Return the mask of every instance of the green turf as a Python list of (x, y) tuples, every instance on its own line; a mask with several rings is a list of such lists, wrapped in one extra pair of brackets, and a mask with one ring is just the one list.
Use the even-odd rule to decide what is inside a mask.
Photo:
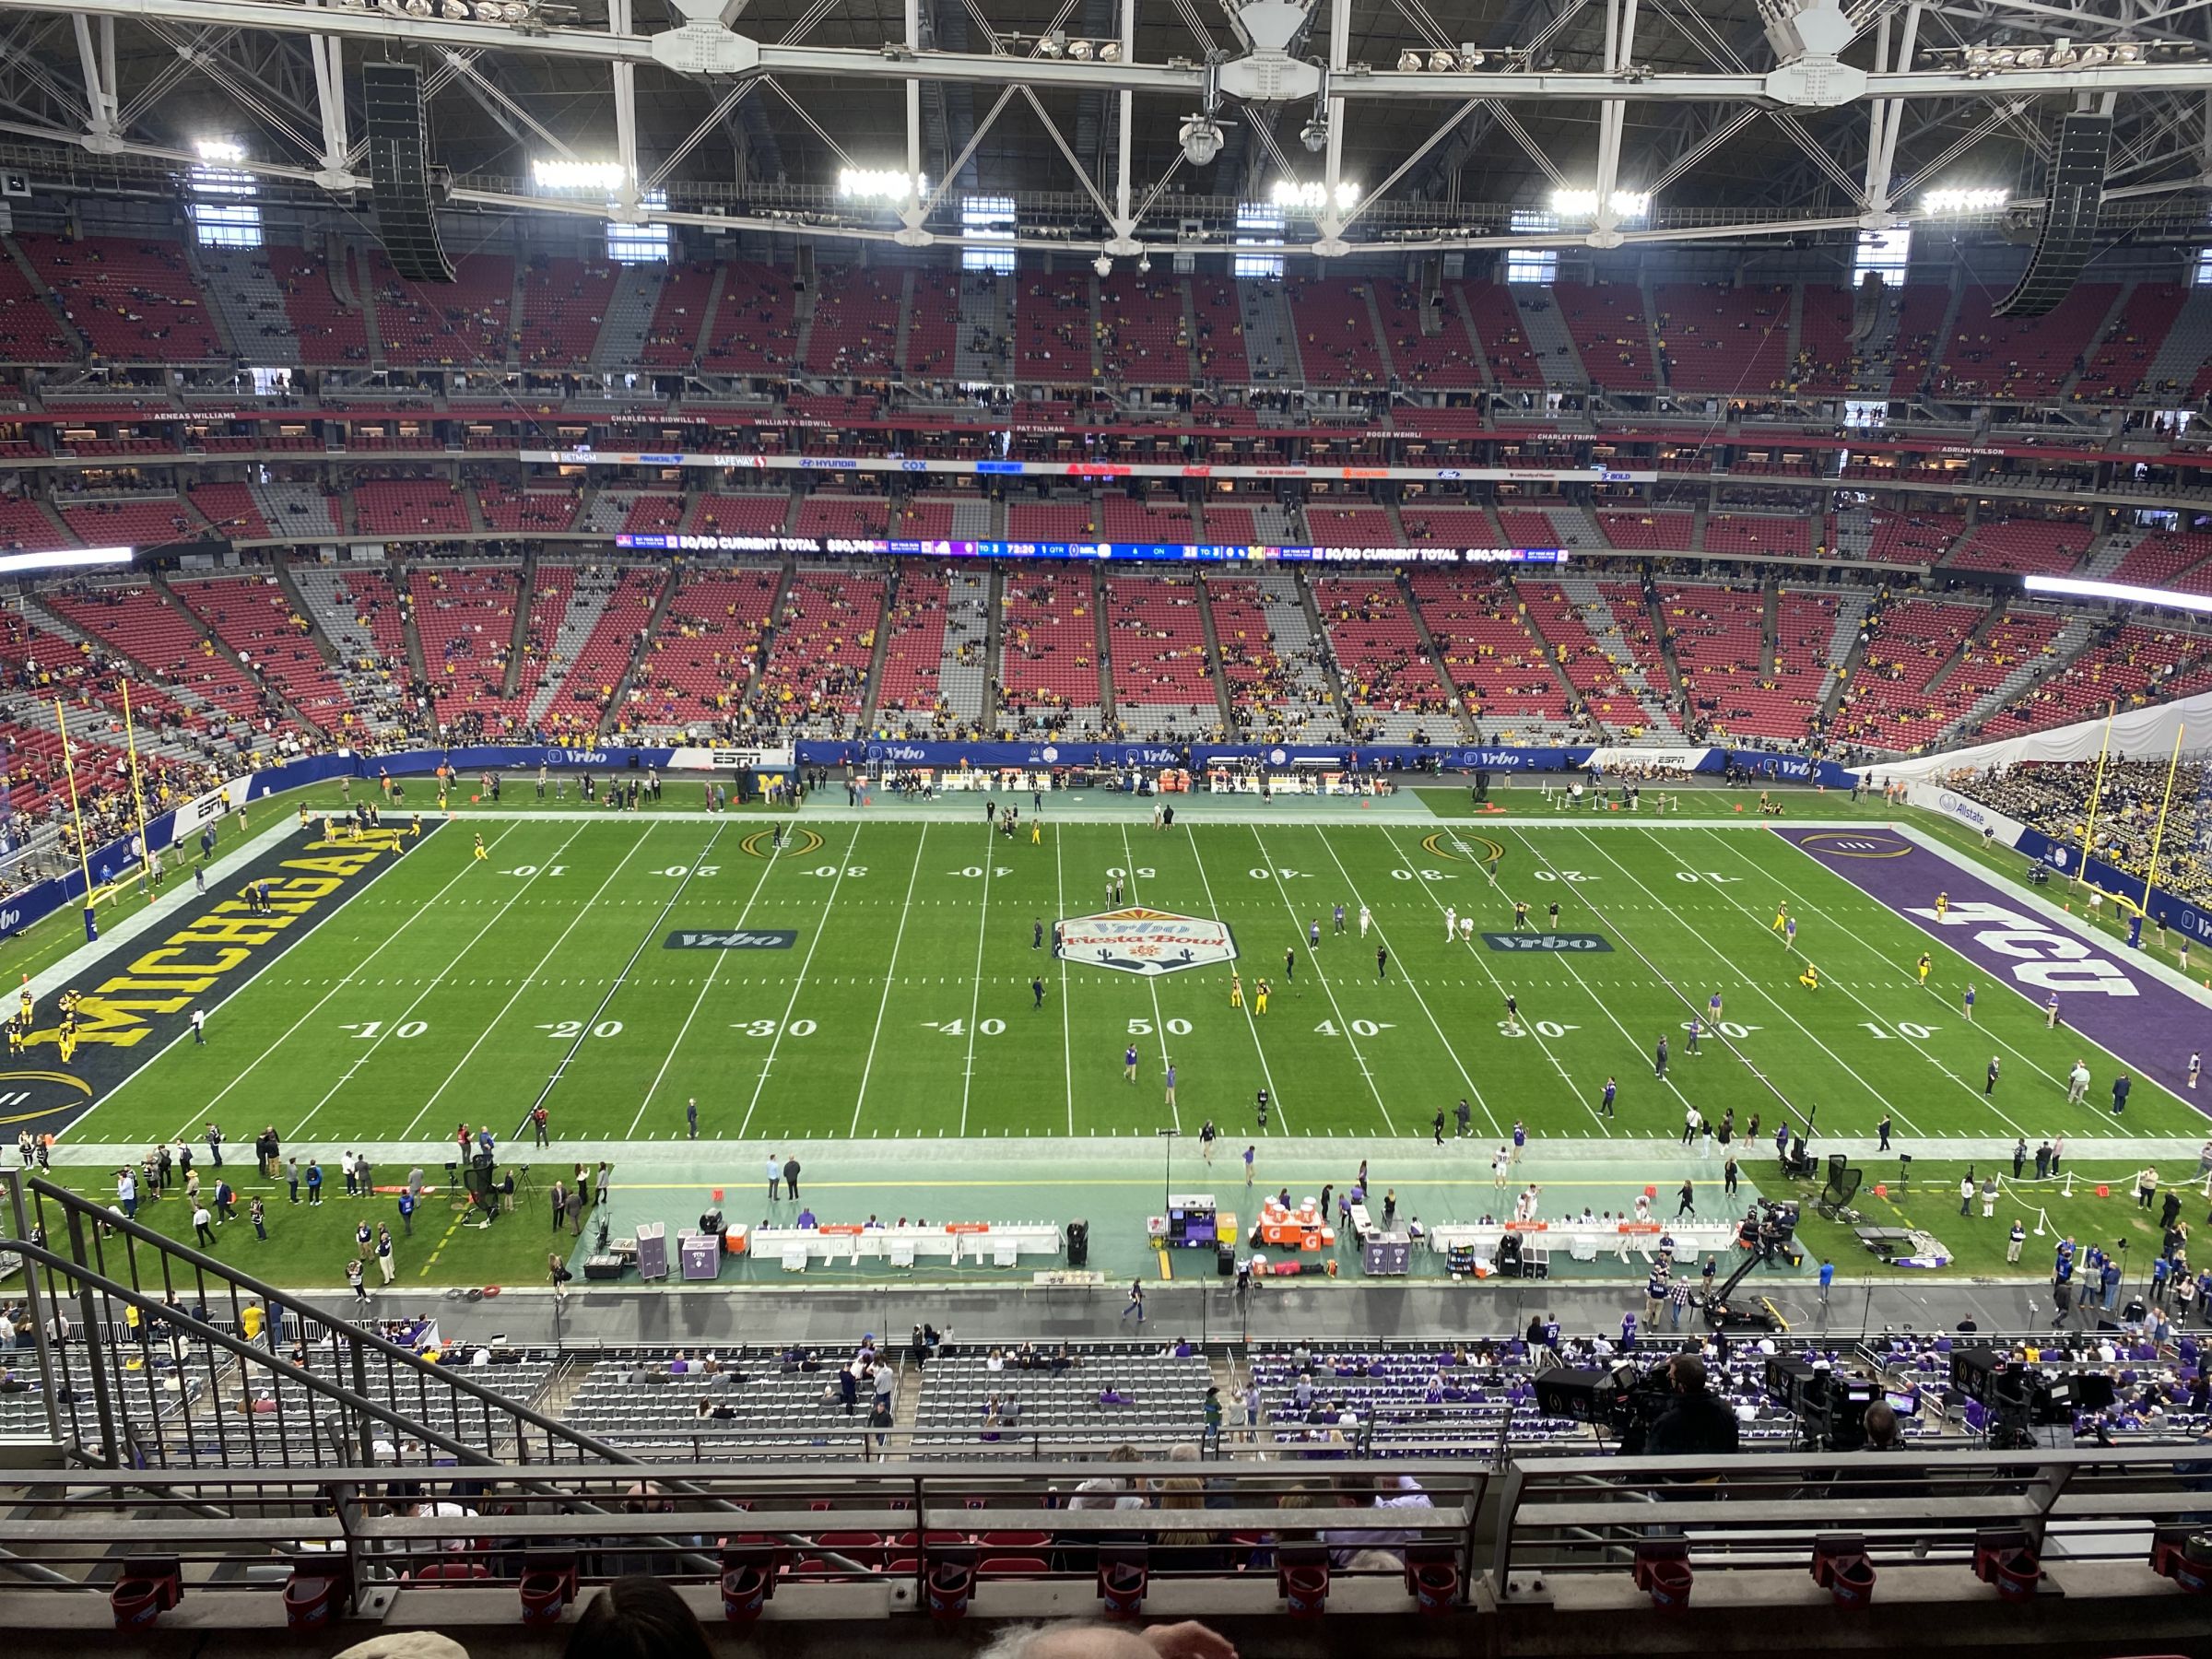
[[(2162, 1241), (2157, 1206), (2146, 1211), (2136, 1203), (2134, 1182), (2146, 1161), (2161, 1171), (2159, 1195), (2177, 1187), (2183, 1201), (2180, 1218), (2195, 1233), (2207, 1220), (2208, 1203), (2193, 1162), (2147, 1159), (2128, 1165), (2099, 1160), (2072, 1167), (2071, 1197), (2063, 1180), (2013, 1185), (2007, 1159), (1996, 1167), (2007, 1180), (1991, 1218), (1983, 1218), (1978, 1195), (1966, 1218), (1959, 1215), (1958, 1181), (1971, 1167), (1979, 1179), (1989, 1167), (1946, 1159), (1915, 1159), (1909, 1184), (1900, 1184), (1894, 1159), (1870, 1159), (1864, 1161), (1866, 1181), (1854, 1202), (1869, 1226), (1924, 1228), (1951, 1251), (1955, 1273), (1977, 1277), (2032, 1277), (2049, 1274), (2056, 1241), (2066, 1236), (2112, 1251), (2125, 1238), (2136, 1277), (2147, 1272)], [(1820, 1192), (1817, 1185), (1789, 1186), (1766, 1179), (1777, 1195), (1801, 1198), (1799, 1241), (1815, 1258), (1834, 1260), (1841, 1277), (1857, 1277), (1868, 1270), (1887, 1278), (1890, 1271), (1865, 1253), (1846, 1226), (1822, 1220), (1812, 1207)], [(2010, 1226), (2017, 1216), (2029, 1231), (2018, 1265), (2006, 1262)]]
[[(393, 1190), (372, 1199), (347, 1199), (335, 1161), (327, 1163), (324, 1203), (290, 1205), (283, 1183), (259, 1178), (249, 1162), (241, 1168), (232, 1159), (226, 1171), (239, 1190), (238, 1219), (212, 1229), (214, 1241), (206, 1253), (240, 1272), (288, 1288), (341, 1287), (349, 1260), (361, 1253), (371, 1288), (380, 1283), (373, 1258), (360, 1251), (354, 1231), (360, 1220), (390, 1228), (394, 1240), (395, 1288), (408, 1291), (451, 1284), (543, 1286), (548, 1282), (547, 1253), (556, 1250), (568, 1261), (580, 1247), (566, 1230), (551, 1235), (544, 1204), (535, 1202), (488, 1229), (458, 1225), (462, 1214), (451, 1201), (432, 1194), (416, 1213), (412, 1236), (406, 1234)], [(188, 1246), (195, 1243), (189, 1205), (174, 1185), (169, 1197), (138, 1206), (137, 1221)], [(114, 1183), (108, 1171), (57, 1166), (49, 1178), (92, 1197), (113, 1203)], [(250, 1222), (248, 1202), (257, 1194), (265, 1201), (266, 1239), (257, 1238)], [(405, 1169), (378, 1170), (380, 1184), (405, 1181)], [(203, 1199), (212, 1201), (212, 1182), (203, 1182)], [(582, 1238), (587, 1245), (592, 1236), (589, 1217)], [(49, 1231), (55, 1232), (59, 1222), (49, 1217)]]
[[(2020, 997), (1991, 990), (1970, 1030), (1958, 1017), (1965, 964), (1939, 947), (1929, 990), (1913, 982), (1924, 935), (1752, 822), (1711, 829), (1594, 828), (1522, 817), (1440, 834), (1416, 821), (1207, 824), (1197, 802), (1176, 827), (1053, 822), (1040, 847), (989, 835), (979, 821), (818, 820), (777, 858), (759, 819), (506, 816), (435, 834), (219, 1007), (206, 1047), (176, 1042), (99, 1103), (70, 1138), (135, 1144), (222, 1118), (237, 1140), (272, 1121), (294, 1147), (446, 1138), (462, 1120), (510, 1137), (542, 1095), (560, 1137), (675, 1139), (697, 1095), (702, 1136), (752, 1139), (1139, 1135), (1213, 1118), (1231, 1138), (1252, 1135), (1254, 1090), (1273, 1092), (1271, 1135), (1427, 1135), (1433, 1112), (1466, 1095), (1485, 1136), (1524, 1119), (1539, 1137), (1672, 1136), (1688, 1100), (1712, 1117), (1818, 1109), (1828, 1134), (1868, 1134), (1887, 1105), (1900, 1141), (2110, 1130), (2094, 1107), (2065, 1109), (2058, 1077), (2083, 1046)], [(1099, 910), (1111, 870), (1130, 870), (1130, 900), (1230, 923), (1246, 982), (1275, 981), (1270, 1013), (1231, 1010), (1223, 967), (1144, 979), (1033, 951), (1032, 923)], [(1561, 928), (1604, 933), (1616, 948), (1595, 957), (1511, 958), (1444, 940), (1444, 907), (1473, 908), (1480, 929), (1506, 928), (1510, 896), (1562, 902)], [(2129, 1111), (2132, 1135), (2200, 1136), (2202, 1116), (2145, 1082)], [(1828, 980), (1809, 994), (1769, 931), (1774, 900), (1786, 894)], [(794, 929), (788, 950), (668, 950), (671, 932)], [(1368, 904), (1394, 960), (1379, 982), (1371, 941), (1330, 933), (1329, 906)], [(1689, 1058), (1680, 1027), (1718, 988), (1730, 1036)], [(1504, 849), (1499, 884), (1451, 846), (1488, 835)], [(1653, 1082), (1648, 1056), (1662, 1030), (1674, 1036), (1676, 1088)], [(1607, 1075), (1621, 1080), (1618, 1120), (1590, 1111)], [(2004, 1056), (2006, 1080), (1993, 1102), (1981, 1090), (1991, 1053)], [(1164, 1103), (1160, 1072), (1171, 1054), (1182, 1076), (1177, 1111)], [(1519, 996), (1525, 1036), (1500, 1029), (1507, 987)], [(1141, 1081), (1123, 1082), (1122, 1050), (1136, 1043)], [(486, 865), (468, 857), (477, 827), (493, 850)], [(1310, 956), (1301, 935), (1318, 917), (1325, 937)], [(1045, 1007), (1031, 1008), (1031, 974), (1046, 979)], [(1301, 960), (1287, 982), (1281, 954), (1295, 943)]]

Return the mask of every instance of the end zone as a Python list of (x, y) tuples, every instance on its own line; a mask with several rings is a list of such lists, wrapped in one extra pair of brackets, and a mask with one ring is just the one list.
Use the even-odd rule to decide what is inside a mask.
[[(188, 1031), (193, 1009), (217, 1009), (385, 871), (402, 862), (414, 839), (389, 828), (354, 840), (326, 840), (317, 831), (300, 831), (244, 865), (226, 871), (222, 887), (177, 904), (162, 921), (71, 971), (69, 983), (79, 987), (75, 1059), (62, 1062), (58, 995), (41, 999), (33, 1030), (0, 1075), (0, 1123), (42, 1135), (65, 1133)], [(250, 902), (249, 890), (266, 883), (266, 908)]]

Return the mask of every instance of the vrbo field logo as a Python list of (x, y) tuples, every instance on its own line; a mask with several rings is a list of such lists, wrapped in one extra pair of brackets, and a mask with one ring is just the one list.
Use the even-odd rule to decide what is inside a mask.
[(731, 930), (727, 931), (683, 931), (670, 935), (664, 945), (667, 949), (788, 949), (795, 943), (796, 930)]
[(1611, 952), (1614, 948), (1603, 935), (1586, 933), (1516, 934), (1485, 933), (1482, 936), (1488, 948), (1498, 952), (1576, 952), (1592, 953)]
[(1912, 907), (1906, 913), (1943, 927), (1972, 929), (1972, 942), (1995, 956), (2006, 959), (2003, 970), (2019, 982), (2054, 993), (2094, 993), (2115, 997), (2136, 997), (2140, 991), (2120, 965), (2097, 954), (2084, 942), (2046, 924), (2042, 919), (1983, 900), (1953, 904), (1940, 918), (1932, 907)]

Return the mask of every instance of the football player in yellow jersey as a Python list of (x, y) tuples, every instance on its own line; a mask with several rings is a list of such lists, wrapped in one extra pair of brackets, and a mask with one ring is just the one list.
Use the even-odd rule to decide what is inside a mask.
[(475, 860), (479, 862), (488, 860), (488, 853), (480, 832), (474, 837), (473, 855)]
[(1810, 989), (1816, 991), (1819, 988), (1818, 971), (1816, 966), (1807, 961), (1804, 971), (1799, 977), (1799, 982)]
[(1935, 907), (1936, 917), (1940, 921), (1944, 918), (1947, 911), (1948, 901), (1947, 891), (1939, 891), (1936, 899)]
[(1230, 1000), (1231, 1008), (1242, 1008), (1244, 1005), (1243, 992), (1240, 974), (1232, 972)]
[(1932, 965), (1931, 954), (1924, 951), (1918, 959), (1917, 971), (1920, 984), (1924, 988), (1930, 973)]

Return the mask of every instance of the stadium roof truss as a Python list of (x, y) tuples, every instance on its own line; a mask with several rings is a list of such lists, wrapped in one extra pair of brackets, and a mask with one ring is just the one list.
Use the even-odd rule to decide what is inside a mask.
[[(2212, 149), (2212, 0), (2130, 0), (2078, 6), (2019, 0), (1481, 0), (1432, 12), (1426, 0), (535, 0), (518, 21), (483, 21), (475, 1), (429, 0), (429, 17), (371, 0), (0, 0), (0, 166), (55, 188), (172, 191), (210, 135), (236, 142), (268, 192), (352, 203), (366, 182), (352, 65), (387, 55), (420, 63), (453, 206), (672, 223), (918, 247), (960, 242), (964, 196), (1011, 197), (1018, 246), (1112, 256), (1227, 250), (1242, 204), (1288, 197), (1283, 252), (1320, 255), (1837, 237), (1925, 217), (1918, 196), (1934, 182), (2010, 185), (2009, 229), (2031, 227), (2056, 115), (2087, 107), (2118, 118), (2104, 230), (2205, 241)], [(533, 182), (534, 161), (615, 163), (623, 182), (610, 190), (548, 194)], [(905, 180), (904, 199), (849, 200), (835, 183), (845, 168)], [(1967, 47), (2039, 47), (2033, 66), (1971, 67)], [(2121, 41), (2144, 45), (2143, 62), (2090, 61)], [(1551, 212), (1560, 191), (1581, 192), (1586, 211)]]

